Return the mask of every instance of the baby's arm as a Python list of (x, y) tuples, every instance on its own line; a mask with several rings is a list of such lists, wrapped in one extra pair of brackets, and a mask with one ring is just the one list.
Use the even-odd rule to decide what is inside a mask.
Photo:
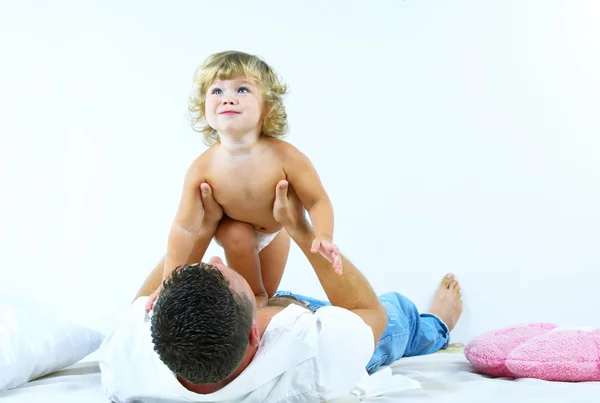
[[(164, 261), (164, 265), (162, 273), (162, 280), (169, 277), (172, 271), (177, 267), (187, 263), (194, 249), (194, 244), (199, 243), (195, 249), (201, 249), (202, 256), (216, 231), (218, 220), (205, 220), (204, 211), (201, 195), (201, 185), (207, 182), (201, 155), (189, 168), (184, 181), (183, 191), (177, 213), (170, 230), (168, 238), (167, 251)], [(146, 312), (150, 311), (162, 288), (162, 281), (160, 286), (150, 296), (146, 304)], [(206, 194), (212, 194), (212, 190), (206, 185)], [(223, 213), (221, 209), (212, 210), (221, 210), (213, 214)], [(200, 251), (196, 251), (195, 255), (200, 255)]]
[(297, 149), (290, 147), (286, 152), (286, 156), (284, 168), (288, 182), (292, 185), (301, 202), (310, 215), (311, 221), (314, 227), (314, 232), (316, 237), (322, 237), (332, 241), (333, 237), (334, 223), (334, 218), (333, 207), (328, 195), (322, 184), (318, 174), (309, 158)]
[[(309, 158), (294, 147), (291, 146), (286, 148), (285, 155), (284, 169), (288, 181), (295, 191), (302, 204), (308, 212), (314, 229), (315, 239), (313, 242), (312, 252), (318, 251), (331, 262), (333, 263), (333, 258), (332, 254), (339, 254), (338, 248), (333, 244), (334, 218), (333, 206), (327, 193), (324, 188), (317, 172)], [(341, 274), (341, 266), (335, 267), (337, 272)]]
[(208, 238), (212, 239), (216, 230), (216, 226), (211, 229), (203, 228), (203, 205), (201, 197), (201, 184), (207, 182), (201, 157), (192, 164), (188, 170), (185, 177), (182, 194), (177, 212), (169, 232), (166, 257), (163, 275), (163, 279), (168, 278), (171, 273), (176, 267), (186, 264), (194, 247), (197, 237), (201, 230), (211, 230), (212, 234), (205, 234)]

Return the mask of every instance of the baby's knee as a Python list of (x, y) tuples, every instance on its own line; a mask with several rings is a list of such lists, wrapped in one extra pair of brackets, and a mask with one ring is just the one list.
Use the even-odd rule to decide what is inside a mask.
[(224, 248), (234, 252), (237, 251), (244, 251), (256, 248), (256, 234), (254, 228), (249, 224), (242, 222), (233, 220), (229, 220), (220, 224), (216, 232), (215, 237), (218, 244)]

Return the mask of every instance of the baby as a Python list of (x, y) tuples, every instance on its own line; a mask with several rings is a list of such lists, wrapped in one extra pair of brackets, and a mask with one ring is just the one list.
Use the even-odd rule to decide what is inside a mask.
[[(290, 237), (272, 215), (276, 185), (282, 179), (287, 180), (308, 212), (314, 228), (314, 239), (311, 251), (322, 255), (330, 261), (338, 274), (343, 273), (338, 247), (333, 244), (334, 214), (330, 200), (311, 161), (294, 146), (278, 138), (287, 132), (287, 116), (282, 99), (287, 90), (270, 66), (256, 56), (234, 51), (212, 54), (197, 71), (194, 80), (194, 93), (189, 106), (194, 126), (199, 125), (209, 148), (192, 163), (187, 172), (180, 204), (169, 234), (163, 277), (167, 278), (175, 268), (186, 263), (194, 247), (196, 238), (202, 229), (202, 215), (201, 186), (212, 189), (213, 197), (222, 208), (224, 214), (213, 237), (224, 250), (227, 264), (245, 278), (254, 292), (259, 307), (264, 306), (278, 288), (289, 253)], [(147, 312), (151, 309), (160, 291), (160, 286), (147, 301)]]

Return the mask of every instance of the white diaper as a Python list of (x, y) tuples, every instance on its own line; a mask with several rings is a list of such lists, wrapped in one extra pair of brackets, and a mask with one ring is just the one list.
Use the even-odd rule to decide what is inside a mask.
[(258, 241), (257, 246), (257, 253), (260, 252), (271, 243), (274, 238), (278, 235), (279, 231), (278, 231), (274, 233), (263, 233), (256, 231)]

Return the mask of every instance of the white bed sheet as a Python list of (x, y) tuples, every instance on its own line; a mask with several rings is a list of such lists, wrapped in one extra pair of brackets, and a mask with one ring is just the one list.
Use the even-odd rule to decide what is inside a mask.
[(475, 373), (472, 366), (466, 359), (462, 348), (443, 351), (428, 356), (404, 358), (393, 363), (391, 367), (394, 374), (400, 374), (416, 380), (421, 383), (422, 388), (414, 391), (406, 391), (396, 394), (389, 394), (377, 400), (373, 399), (373, 403), (384, 403), (397, 402), (401, 400), (409, 402), (477, 403), (486, 402), (527, 403), (600, 403), (600, 382), (569, 383), (565, 382), (551, 382), (534, 379), (524, 379), (492, 378)]
[[(393, 393), (363, 401), (371, 403), (387, 403), (403, 401), (409, 402), (478, 403), (490, 401), (494, 402), (521, 403), (600, 403), (600, 382), (582, 383), (549, 382), (531, 379), (510, 380), (503, 378), (491, 378), (474, 373), (460, 348), (421, 357), (404, 358), (391, 365), (393, 374), (400, 374), (419, 381), (423, 387), (418, 390)], [(86, 359), (66, 369), (28, 383), (12, 390), (0, 392), (0, 402), (7, 403), (106, 403), (100, 380), (100, 373), (97, 361)], [(356, 399), (342, 399), (342, 401), (351, 401)]]
[(101, 384), (99, 366), (97, 361), (82, 361), (65, 369), (29, 382), (14, 389), (0, 392), (0, 402), (5, 403), (107, 403), (108, 399), (104, 395)]

